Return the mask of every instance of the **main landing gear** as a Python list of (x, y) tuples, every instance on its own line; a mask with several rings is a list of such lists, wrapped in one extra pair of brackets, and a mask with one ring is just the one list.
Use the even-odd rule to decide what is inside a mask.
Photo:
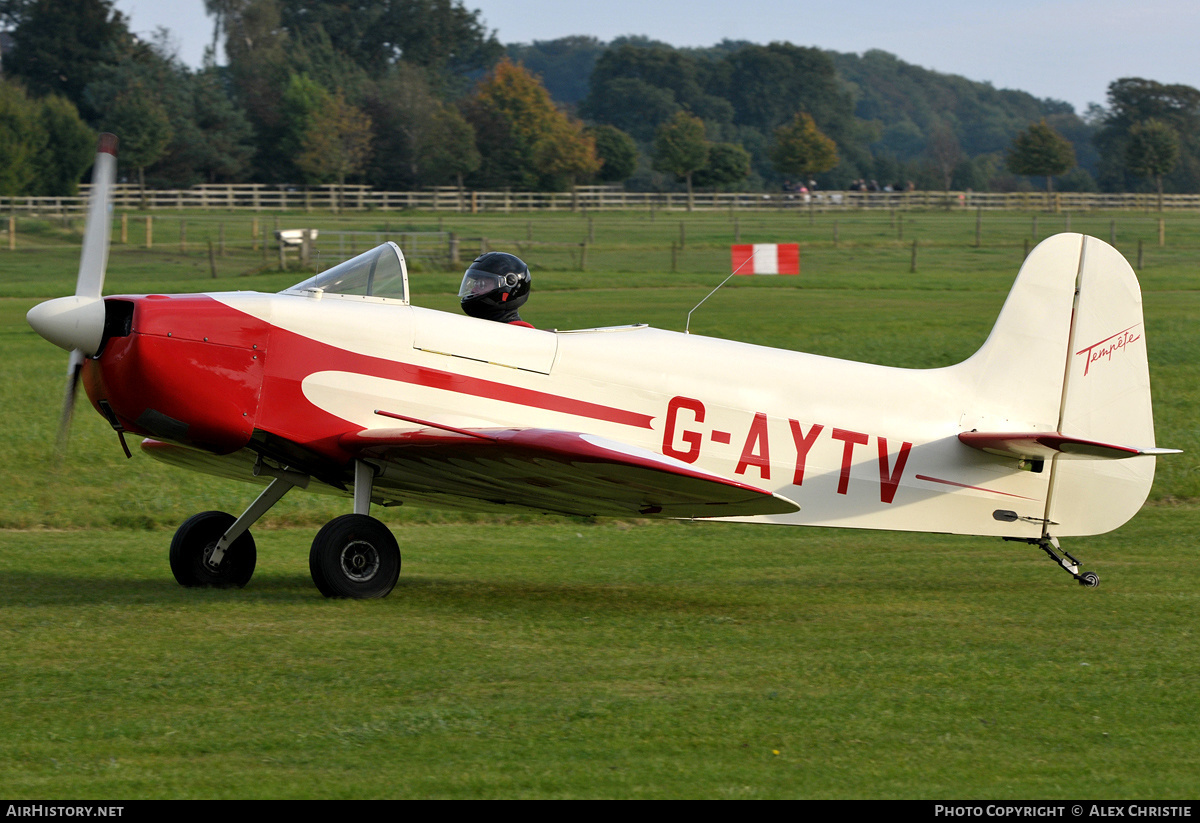
[(1062, 548), (1057, 538), (1046, 533), (1040, 538), (1003, 538), (1008, 541), (1023, 542), (1036, 545), (1040, 548), (1056, 563), (1069, 573), (1081, 585), (1093, 589), (1099, 585), (1099, 577), (1096, 573), (1091, 571), (1079, 573), (1080, 562)]
[[(327, 523), (318, 533), (311, 547), (309, 565), (314, 583), (325, 597), (363, 599), (385, 597), (396, 584), (401, 567), (401, 555), (397, 542), (386, 525), (369, 515), (375, 469), (365, 461), (355, 461), (354, 513), (341, 516)], [(239, 518), (223, 512), (205, 512), (191, 517), (180, 526), (173, 539), (170, 551), (170, 564), (176, 580), (185, 587), (244, 587), (253, 574), (256, 562), (256, 548), (248, 529), (293, 487), (306, 487), (310, 478), (302, 473), (267, 466), (260, 458), (254, 469), (255, 476), (269, 475), (274, 479)]]

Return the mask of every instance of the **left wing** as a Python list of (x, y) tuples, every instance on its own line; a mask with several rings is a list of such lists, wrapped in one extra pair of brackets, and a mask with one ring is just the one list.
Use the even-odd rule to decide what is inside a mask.
[(798, 512), (798, 504), (765, 490), (716, 475), (669, 457), (596, 435), (545, 429), (458, 429), (388, 414), (427, 427), (420, 429), (371, 429), (342, 435), (340, 445), (350, 453), (382, 463), (385, 469), (375, 480), (376, 495), (395, 494), (398, 499), (464, 499), (489, 506), (515, 506), (541, 511), (579, 515), (650, 516), (669, 518), (727, 517)]

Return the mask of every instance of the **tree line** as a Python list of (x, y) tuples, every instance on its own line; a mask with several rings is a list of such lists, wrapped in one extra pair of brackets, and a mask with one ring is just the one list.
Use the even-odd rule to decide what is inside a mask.
[[(169, 31), (159, 31), (148, 43), (136, 38), (110, 0), (0, 0), (0, 23), (12, 36), (0, 81), (0, 194), (71, 194), (90, 163), (95, 131), (113, 131), (121, 137), (122, 169), (145, 186), (185, 187), (200, 182), (258, 182), (294, 185), (359, 182), (394, 191), (435, 185), (552, 190), (583, 183), (622, 183), (636, 189), (894, 188), (1008, 190), (1042, 186), (1071, 190), (1200, 191), (1200, 90), (1139, 78), (1121, 78), (1110, 84), (1107, 104), (1078, 115), (1069, 104), (921, 69), (880, 50), (850, 56), (784, 43), (723, 42), (710, 48), (688, 49), (633, 36), (605, 43), (586, 36), (505, 46), (461, 0), (204, 0), (214, 27), (204, 66), (192, 70), (175, 57)], [(222, 45), (227, 64), (214, 59)]]

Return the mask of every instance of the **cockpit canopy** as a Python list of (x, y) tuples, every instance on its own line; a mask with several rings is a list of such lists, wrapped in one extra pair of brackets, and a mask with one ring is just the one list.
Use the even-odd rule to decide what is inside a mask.
[(289, 294), (302, 294), (314, 297), (332, 296), (408, 302), (407, 270), (402, 250), (394, 243), (389, 241), (373, 249), (341, 263), (282, 292)]

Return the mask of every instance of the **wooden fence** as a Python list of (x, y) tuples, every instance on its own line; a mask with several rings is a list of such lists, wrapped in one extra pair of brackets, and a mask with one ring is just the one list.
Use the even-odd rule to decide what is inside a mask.
[[(1056, 192), (983, 193), (979, 192), (867, 192), (857, 191), (801, 193), (696, 192), (690, 205), (684, 192), (627, 192), (618, 187), (584, 186), (563, 192), (468, 191), (451, 187), (401, 192), (375, 191), (366, 186), (279, 187), (260, 184), (205, 184), (186, 189), (141, 191), (133, 184), (120, 184), (114, 188), (114, 207), (121, 210), (150, 211), (361, 212), (410, 210), (465, 213), (502, 213), (548, 211), (611, 211), (615, 210), (712, 211), (793, 210), (836, 211), (877, 210), (994, 210), (1060, 212), (1125, 211), (1159, 212), (1156, 194)], [(0, 214), (53, 216), (84, 214), (88, 185), (82, 185), (80, 197), (0, 197)], [(1200, 211), (1200, 194), (1167, 194), (1162, 197), (1162, 211)]]

